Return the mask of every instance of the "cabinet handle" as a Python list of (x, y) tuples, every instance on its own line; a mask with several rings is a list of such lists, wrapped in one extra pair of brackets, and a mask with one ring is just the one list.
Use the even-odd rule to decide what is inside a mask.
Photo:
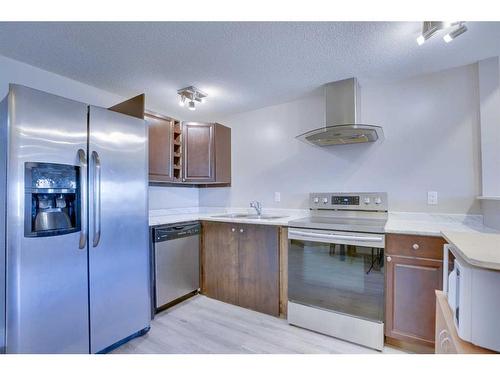
[(412, 247), (414, 250), (418, 250), (419, 249), (419, 245), (416, 243), (412, 245)]
[(391, 262), (392, 260), (393, 259), (389, 256), (387, 256), (386, 260), (387, 258), (387, 262)]
[(448, 337), (445, 337), (441, 342), (441, 347), (445, 353), (448, 353), (449, 346), (450, 340)]
[(235, 232), (235, 228), (232, 228), (231, 231), (234, 232)]
[(240, 229), (240, 233), (243, 233), (245, 231), (242, 229)]
[(441, 330), (438, 336), (438, 340), (441, 342), (443, 338), (442, 337), (442, 336), (447, 334), (447, 333), (446, 329), (442, 329), (444, 330)]

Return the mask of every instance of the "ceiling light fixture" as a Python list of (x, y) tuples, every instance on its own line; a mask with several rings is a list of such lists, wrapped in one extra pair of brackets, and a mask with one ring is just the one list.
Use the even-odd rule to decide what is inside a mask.
[(468, 30), (465, 24), (462, 22), (463, 23), (459, 23), (457, 28), (454, 30), (450, 32), (448, 32), (445, 36), (444, 34), (443, 40), (447, 43), (451, 42), (453, 40)]
[(424, 42), (430, 38), (439, 30), (443, 28), (443, 22), (437, 21), (425, 21), (424, 23), (423, 21), (422, 31), (421, 35), (417, 38), (417, 44), (420, 45), (424, 44)]
[[(446, 30), (446, 33), (443, 38), (446, 43), (450, 42), (457, 37), (467, 31), (467, 27), (465, 25), (465, 21), (452, 22), (434, 21), (424, 21), (422, 27), (422, 31), (420, 36), (418, 36), (416, 40), (418, 45), (422, 45), (439, 31), (442, 30)], [(454, 30), (450, 31), (451, 28), (455, 28)]]
[(207, 94), (197, 88), (193, 86), (189, 86), (178, 90), (177, 92), (180, 97), (180, 106), (184, 106), (185, 102), (188, 101), (188, 110), (196, 110), (195, 102), (204, 103), (207, 97)]

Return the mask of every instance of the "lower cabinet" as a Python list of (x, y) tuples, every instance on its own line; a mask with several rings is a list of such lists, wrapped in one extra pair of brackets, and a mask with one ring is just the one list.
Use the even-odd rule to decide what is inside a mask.
[(444, 240), (439, 238), (403, 235), (386, 235), (386, 293), (385, 334), (387, 338), (406, 343), (434, 348), (435, 332), (435, 317), (436, 305), (435, 290), (442, 290), (443, 265), (442, 258)]
[(212, 222), (202, 222), (202, 293), (210, 297), (257, 311), (277, 316), (279, 315), (279, 228), (274, 226)]
[(233, 304), (238, 304), (239, 263), (238, 260), (238, 232), (236, 232), (235, 227), (225, 223), (206, 222), (202, 222), (202, 239), (201, 262), (201, 292), (209, 297)]

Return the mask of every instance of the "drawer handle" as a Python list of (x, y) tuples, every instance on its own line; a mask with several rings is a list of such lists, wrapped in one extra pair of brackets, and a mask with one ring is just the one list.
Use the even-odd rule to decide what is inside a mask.
[(391, 262), (392, 260), (393, 259), (389, 256), (387, 256), (386, 260), (387, 258), (387, 262)]
[(416, 243), (412, 245), (412, 247), (414, 250), (418, 250), (419, 249), (419, 245)]
[(243, 233), (245, 231), (242, 229), (240, 229), (240, 233)]
[(234, 232), (235, 232), (235, 228), (232, 228), (231, 231)]

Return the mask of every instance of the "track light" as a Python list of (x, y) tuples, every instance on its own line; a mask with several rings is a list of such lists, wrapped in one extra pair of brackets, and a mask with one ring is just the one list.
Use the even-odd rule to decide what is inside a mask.
[[(422, 32), (420, 36), (418, 36), (416, 40), (418, 45), (422, 45), (437, 32), (444, 29), (447, 33), (442, 37), (447, 44), (460, 35), (467, 31), (467, 27), (465, 25), (465, 21), (450, 22), (434, 21), (424, 21), (422, 27)], [(451, 31), (449, 30), (455, 28), (455, 29)]]
[(444, 35), (443, 40), (447, 43), (451, 42), (453, 40), (468, 30), (465, 24), (460, 24), (458, 28)]
[(195, 101), (203, 104), (206, 100), (207, 94), (193, 86), (189, 86), (178, 90), (177, 92), (180, 97), (179, 105), (184, 106), (188, 102), (187, 106), (189, 110), (195, 110)]
[(422, 32), (420, 36), (416, 39), (418, 45), (422, 45), (427, 40), (432, 37), (435, 33), (443, 27), (443, 22), (433, 21), (426, 21), (424, 22), (423, 23)]

